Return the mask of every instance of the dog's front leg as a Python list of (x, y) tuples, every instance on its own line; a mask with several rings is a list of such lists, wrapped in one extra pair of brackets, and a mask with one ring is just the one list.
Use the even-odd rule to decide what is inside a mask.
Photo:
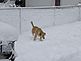
[(34, 40), (35, 42), (37, 35), (35, 33)]

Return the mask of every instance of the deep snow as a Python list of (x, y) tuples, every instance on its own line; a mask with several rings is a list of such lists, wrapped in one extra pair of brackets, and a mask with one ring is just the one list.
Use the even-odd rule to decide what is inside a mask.
[[(28, 31), (19, 36), (19, 38), (17, 42), (16, 43), (16, 49), (15, 47), (17, 54), (17, 56), (16, 61), (81, 61), (81, 21), (79, 22), (78, 22), (62, 25), (58, 26), (54, 26), (46, 28), (44, 28), (45, 32), (47, 33), (46, 38), (44, 41), (39, 41), (39, 39), (38, 39), (35, 41), (33, 41), (33, 38), (31, 32), (32, 31)], [(31, 30), (31, 28), (29, 29)]]

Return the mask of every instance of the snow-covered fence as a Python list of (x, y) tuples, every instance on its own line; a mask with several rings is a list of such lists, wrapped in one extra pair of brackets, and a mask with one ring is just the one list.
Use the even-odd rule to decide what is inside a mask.
[(81, 13), (80, 15), (81, 11), (81, 8), (80, 10), (81, 6), (66, 6), (68, 7), (64, 6), (62, 7), (41, 7), (27, 8), (22, 8), (21, 13), (21, 32), (26, 32), (24, 31), (30, 30), (31, 26), (30, 21), (34, 21), (35, 24), (41, 27), (46, 27), (54, 25), (57, 25), (69, 23), (77, 21), (79, 21), (81, 17)]
[(67, 8), (55, 9), (55, 23), (56, 25), (68, 23), (80, 20), (79, 17), (79, 7), (69, 7)]
[(24, 32), (30, 30), (31, 26), (30, 21), (32, 21), (37, 25), (41, 27), (48, 27), (49, 26), (62, 24), (69, 23), (73, 22), (78, 21), (81, 19), (81, 6), (62, 6), (60, 7), (29, 7), (19, 8), (21, 7), (17, 8), (1, 8), (0, 11), (0, 21), (2, 21), (12, 25), (19, 29), (20, 32)]

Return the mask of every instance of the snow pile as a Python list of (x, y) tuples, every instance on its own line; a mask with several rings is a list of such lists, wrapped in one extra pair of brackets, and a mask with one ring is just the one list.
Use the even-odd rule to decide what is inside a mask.
[(17, 40), (18, 38), (18, 32), (16, 28), (8, 24), (0, 22), (0, 41), (8, 41)]
[[(79, 51), (79, 53), (81, 53), (81, 22), (75, 22), (77, 23), (65, 24), (65, 25), (49, 27), (44, 29), (46, 32), (47, 33), (46, 38), (44, 41), (39, 41), (39, 39), (38, 39), (35, 41), (33, 41), (33, 37), (32, 36), (31, 31), (23, 33), (21, 36), (20, 34), (19, 41), (17, 41), (16, 48), (17, 53), (18, 57), (17, 56), (16, 61), (74, 61), (75, 59), (79, 61), (81, 61), (81, 59), (78, 60), (79, 57), (80, 59), (81, 55), (81, 54), (80, 54), (76, 53)], [(72, 56), (73, 55), (75, 56)], [(73, 58), (70, 58), (71, 57)]]

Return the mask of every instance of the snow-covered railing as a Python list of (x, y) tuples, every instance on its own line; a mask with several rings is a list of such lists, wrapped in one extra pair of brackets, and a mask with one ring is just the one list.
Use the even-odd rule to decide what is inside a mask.
[(14, 7), (8, 8), (9, 7), (5, 8), (0, 8), (0, 21), (7, 23), (17, 28), (20, 32), (24, 32), (30, 30), (31, 25), (30, 22), (30, 21), (34, 21), (35, 25), (37, 25), (41, 27), (48, 27), (54, 25), (64, 24), (73, 22), (78, 21), (80, 21), (81, 17), (81, 5), (77, 5), (79, 6), (59, 6), (61, 7), (57, 6), (58, 7), (52, 6), (38, 7), (19, 7), (15, 8), (17, 7), (12, 8)]

